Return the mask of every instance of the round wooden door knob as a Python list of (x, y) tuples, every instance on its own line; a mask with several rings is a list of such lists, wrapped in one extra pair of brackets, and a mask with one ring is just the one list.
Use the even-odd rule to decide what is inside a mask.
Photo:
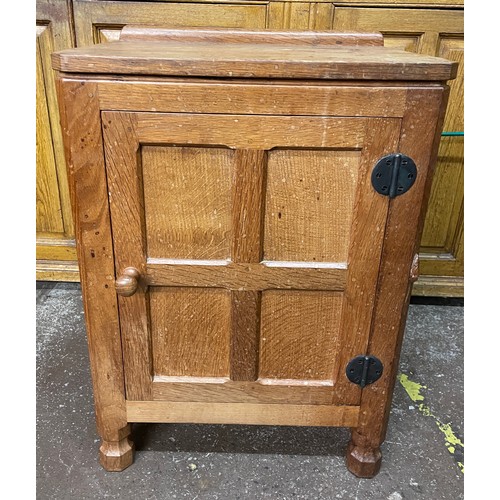
[(137, 290), (139, 282), (140, 274), (136, 268), (132, 267), (126, 267), (121, 275), (116, 279), (115, 284), (116, 293), (121, 296), (128, 297), (134, 294)]

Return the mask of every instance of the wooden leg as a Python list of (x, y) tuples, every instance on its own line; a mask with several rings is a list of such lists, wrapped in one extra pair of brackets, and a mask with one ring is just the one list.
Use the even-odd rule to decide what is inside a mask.
[(121, 440), (115, 441), (107, 441), (102, 439), (99, 451), (100, 459), (101, 464), (105, 470), (118, 472), (123, 470), (133, 463), (134, 444), (130, 439), (130, 424), (120, 431), (120, 435), (127, 434)]
[(380, 449), (380, 443), (377, 445), (370, 441), (368, 437), (359, 433), (357, 429), (352, 429), (352, 435), (351, 440), (348, 446), (346, 460), (349, 471), (358, 477), (363, 478), (372, 478), (379, 472), (381, 464), (382, 455)]

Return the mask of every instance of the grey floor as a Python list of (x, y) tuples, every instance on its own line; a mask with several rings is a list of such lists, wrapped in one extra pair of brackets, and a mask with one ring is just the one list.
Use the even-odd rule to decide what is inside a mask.
[(348, 473), (344, 464), (344, 454), (349, 435), (345, 428), (311, 428), (196, 425), (134, 425), (133, 435), (137, 450), (134, 464), (121, 473), (108, 473), (102, 470), (97, 461), (98, 437), (95, 430), (92, 395), (80, 287), (73, 284), (40, 283), (37, 287), (37, 499), (198, 499), (359, 499), (395, 500), (406, 499), (438, 500), (463, 498), (463, 387), (463, 307), (448, 305), (411, 305), (400, 368), (407, 391), (399, 381), (396, 386), (388, 435), (382, 449), (384, 457), (381, 471), (375, 479), (361, 480)]

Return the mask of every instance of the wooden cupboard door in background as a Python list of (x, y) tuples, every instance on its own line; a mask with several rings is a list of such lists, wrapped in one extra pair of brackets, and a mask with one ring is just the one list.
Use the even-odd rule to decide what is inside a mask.
[[(442, 137), (423, 233), (420, 251), (420, 276), (413, 288), (413, 294), (437, 296), (463, 296), (463, 281), (464, 267), (463, 238), (464, 224), (463, 220), (464, 200), (463, 184), (464, 168), (464, 138), (460, 137)], [(464, 127), (463, 108), (463, 11), (430, 9), (374, 8), (337, 7), (334, 12), (333, 29), (372, 31), (380, 31), (384, 36), (384, 45), (400, 47), (405, 50), (442, 57), (459, 62), (459, 71), (456, 79), (450, 82), (450, 96), (443, 131), (462, 132)]]
[(37, 0), (36, 51), (36, 218), (37, 240), (37, 279), (78, 281), (79, 278), (70, 201), (55, 85), (55, 80), (50, 58), (52, 52), (73, 46), (68, 6), (65, 0), (46, 1)]
[(375, 192), (371, 184), (371, 170), (379, 158), (398, 149), (400, 118), (347, 118), (106, 112), (102, 115), (117, 278), (126, 280), (125, 268), (135, 268), (141, 276), (135, 294), (119, 298), (127, 399), (136, 400), (253, 402), (258, 403), (358, 404), (361, 390), (345, 378), (345, 366), (352, 357), (366, 352), (389, 200)]
[(77, 46), (84, 46), (118, 39), (121, 28), (127, 24), (161, 25), (167, 27), (216, 27), (239, 28), (265, 28), (267, 16), (267, 2), (221, 3), (163, 2), (98, 1), (94, 2), (74, 0), (73, 5)]

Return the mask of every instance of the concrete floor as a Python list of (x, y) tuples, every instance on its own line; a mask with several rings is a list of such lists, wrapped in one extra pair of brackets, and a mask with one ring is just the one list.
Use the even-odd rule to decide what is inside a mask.
[(95, 429), (91, 386), (80, 287), (74, 284), (40, 283), (37, 287), (37, 499), (99, 499), (104, 498), (153, 500), (174, 499), (206, 500), (265, 499), (329, 499), (388, 500), (415, 499), (430, 500), (463, 498), (463, 474), (460, 467), (463, 458), (463, 306), (411, 305), (400, 367), (403, 376), (396, 386), (388, 435), (382, 449), (384, 458), (381, 471), (375, 479), (361, 480), (348, 473), (344, 464), (344, 454), (350, 432), (340, 428), (314, 428), (154, 424), (134, 426), (133, 435), (137, 450), (134, 464), (121, 473), (107, 473), (98, 464), (97, 453), (99, 440)]

